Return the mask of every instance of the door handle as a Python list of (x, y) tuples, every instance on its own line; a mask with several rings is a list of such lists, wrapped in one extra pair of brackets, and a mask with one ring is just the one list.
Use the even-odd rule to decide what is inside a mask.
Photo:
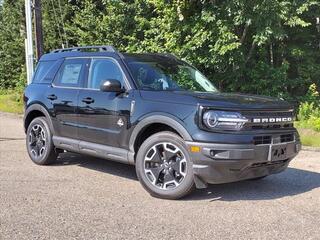
[(94, 99), (90, 97), (89, 97), (82, 99), (82, 102), (89, 104), (93, 103), (94, 101)]
[(53, 94), (49, 95), (46, 97), (51, 100), (56, 100), (57, 98), (57, 96)]

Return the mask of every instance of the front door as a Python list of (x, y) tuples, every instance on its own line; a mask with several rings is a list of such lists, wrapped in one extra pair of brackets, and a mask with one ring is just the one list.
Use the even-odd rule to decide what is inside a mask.
[(80, 90), (78, 97), (78, 113), (79, 139), (85, 141), (115, 147), (124, 147), (126, 134), (129, 122), (131, 101), (132, 99), (132, 90), (122, 94), (118, 94), (113, 92), (104, 92), (100, 91), (100, 86), (105, 80), (109, 80), (111, 79), (120, 81), (123, 87), (128, 90), (128, 85), (126, 84), (125, 77), (121, 68), (117, 61), (111, 58), (93, 58), (91, 61), (88, 79), (85, 88)]

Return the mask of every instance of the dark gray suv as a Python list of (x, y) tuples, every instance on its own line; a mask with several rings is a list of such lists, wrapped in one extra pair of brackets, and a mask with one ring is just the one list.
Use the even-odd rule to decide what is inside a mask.
[(32, 83), (25, 90), (24, 96), (25, 104), (25, 114), (24, 121), (27, 149), (30, 157), (36, 164), (45, 165), (55, 161), (59, 153), (67, 151), (85, 154), (135, 165), (138, 178), (145, 189), (154, 196), (163, 198), (176, 199), (183, 197), (195, 188), (205, 188), (208, 183), (215, 184), (250, 179), (258, 179), (285, 170), (289, 163), (297, 154), (300, 149), (299, 135), (293, 125), (294, 114), (293, 107), (285, 101), (276, 98), (249, 95), (221, 93), (202, 73), (192, 66), (170, 54), (134, 54), (120, 53), (110, 46), (91, 46), (57, 50), (45, 55), (40, 59)]

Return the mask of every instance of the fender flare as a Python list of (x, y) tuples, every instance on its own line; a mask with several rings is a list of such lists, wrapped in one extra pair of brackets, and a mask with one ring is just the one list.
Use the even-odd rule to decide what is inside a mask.
[(160, 123), (165, 124), (176, 130), (182, 137), (185, 141), (192, 141), (192, 139), (190, 135), (184, 126), (182, 121), (174, 116), (173, 116), (169, 114), (160, 113), (162, 114), (157, 113), (159, 114), (154, 114), (150, 116), (148, 116), (139, 121), (139, 122), (135, 127), (130, 137), (129, 143), (129, 147), (130, 151), (134, 153), (134, 147), (135, 141), (137, 137), (141, 131), (142, 130), (148, 126), (155, 123)]
[(32, 111), (40, 111), (46, 117), (48, 125), (49, 125), (50, 130), (54, 136), (54, 130), (52, 121), (49, 113), (47, 109), (43, 106), (37, 103), (30, 105), (26, 110), (24, 116), (24, 129), (26, 133), (26, 120), (29, 115)]

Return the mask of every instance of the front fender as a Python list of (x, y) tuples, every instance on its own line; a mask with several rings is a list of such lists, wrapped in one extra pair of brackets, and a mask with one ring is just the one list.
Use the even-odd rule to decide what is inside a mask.
[(174, 116), (170, 114), (166, 113), (153, 113), (152, 115), (148, 115), (143, 117), (138, 123), (135, 127), (130, 137), (129, 144), (129, 148), (131, 152), (134, 152), (134, 144), (137, 137), (141, 130), (148, 126), (152, 124), (157, 123), (165, 124), (176, 130), (182, 137), (185, 141), (192, 141), (191, 135), (188, 132), (184, 126), (184, 124), (181, 120)]

